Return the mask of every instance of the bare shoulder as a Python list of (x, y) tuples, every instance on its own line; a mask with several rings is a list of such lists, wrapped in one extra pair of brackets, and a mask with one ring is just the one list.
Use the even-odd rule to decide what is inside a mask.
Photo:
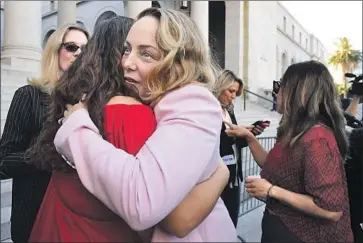
[(131, 105), (136, 105), (140, 104), (141, 105), (142, 103), (136, 99), (132, 97), (126, 96), (115, 96), (111, 98), (107, 104), (108, 105), (122, 104)]

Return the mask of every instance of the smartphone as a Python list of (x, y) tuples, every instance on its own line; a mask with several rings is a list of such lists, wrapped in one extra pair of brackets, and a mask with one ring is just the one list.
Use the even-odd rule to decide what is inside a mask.
[(269, 126), (270, 125), (270, 121), (266, 120), (265, 121), (261, 120), (255, 122), (251, 125), (255, 126), (259, 126), (265, 128)]

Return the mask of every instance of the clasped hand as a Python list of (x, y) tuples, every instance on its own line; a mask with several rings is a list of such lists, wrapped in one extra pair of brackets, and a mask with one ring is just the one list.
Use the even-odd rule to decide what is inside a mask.
[(83, 95), (81, 101), (73, 105), (67, 104), (66, 106), (66, 110), (64, 112), (64, 116), (62, 120), (62, 123), (66, 122), (65, 121), (71, 114), (80, 109), (87, 109), (87, 107), (85, 103), (84, 104), (85, 95)]

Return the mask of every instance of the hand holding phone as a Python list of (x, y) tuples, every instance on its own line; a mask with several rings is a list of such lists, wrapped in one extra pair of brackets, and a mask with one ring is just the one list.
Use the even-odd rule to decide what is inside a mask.
[(256, 123), (251, 124), (256, 127), (257, 126), (261, 126), (259, 127), (265, 128), (269, 126), (270, 125), (270, 121), (266, 120), (265, 121), (260, 120), (258, 121), (254, 122)]
[(259, 120), (252, 124), (255, 128), (253, 128), (251, 132), (256, 136), (257, 135), (261, 134), (264, 130), (265, 128), (270, 126), (270, 121), (266, 120), (265, 121), (261, 120)]
[(245, 126), (233, 124), (227, 121), (223, 120), (223, 122), (226, 126), (226, 130), (225, 131), (228, 136), (235, 137), (244, 137), (249, 135), (249, 133), (250, 135), (253, 128), (254, 130), (254, 126)]

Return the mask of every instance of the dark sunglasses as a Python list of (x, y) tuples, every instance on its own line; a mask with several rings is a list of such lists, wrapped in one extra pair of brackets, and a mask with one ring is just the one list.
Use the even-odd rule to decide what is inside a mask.
[(62, 43), (61, 47), (64, 47), (65, 50), (71, 53), (74, 53), (78, 51), (78, 49), (81, 49), (82, 52), (84, 46), (79, 46), (76, 44), (72, 42), (68, 42), (66, 43)]

